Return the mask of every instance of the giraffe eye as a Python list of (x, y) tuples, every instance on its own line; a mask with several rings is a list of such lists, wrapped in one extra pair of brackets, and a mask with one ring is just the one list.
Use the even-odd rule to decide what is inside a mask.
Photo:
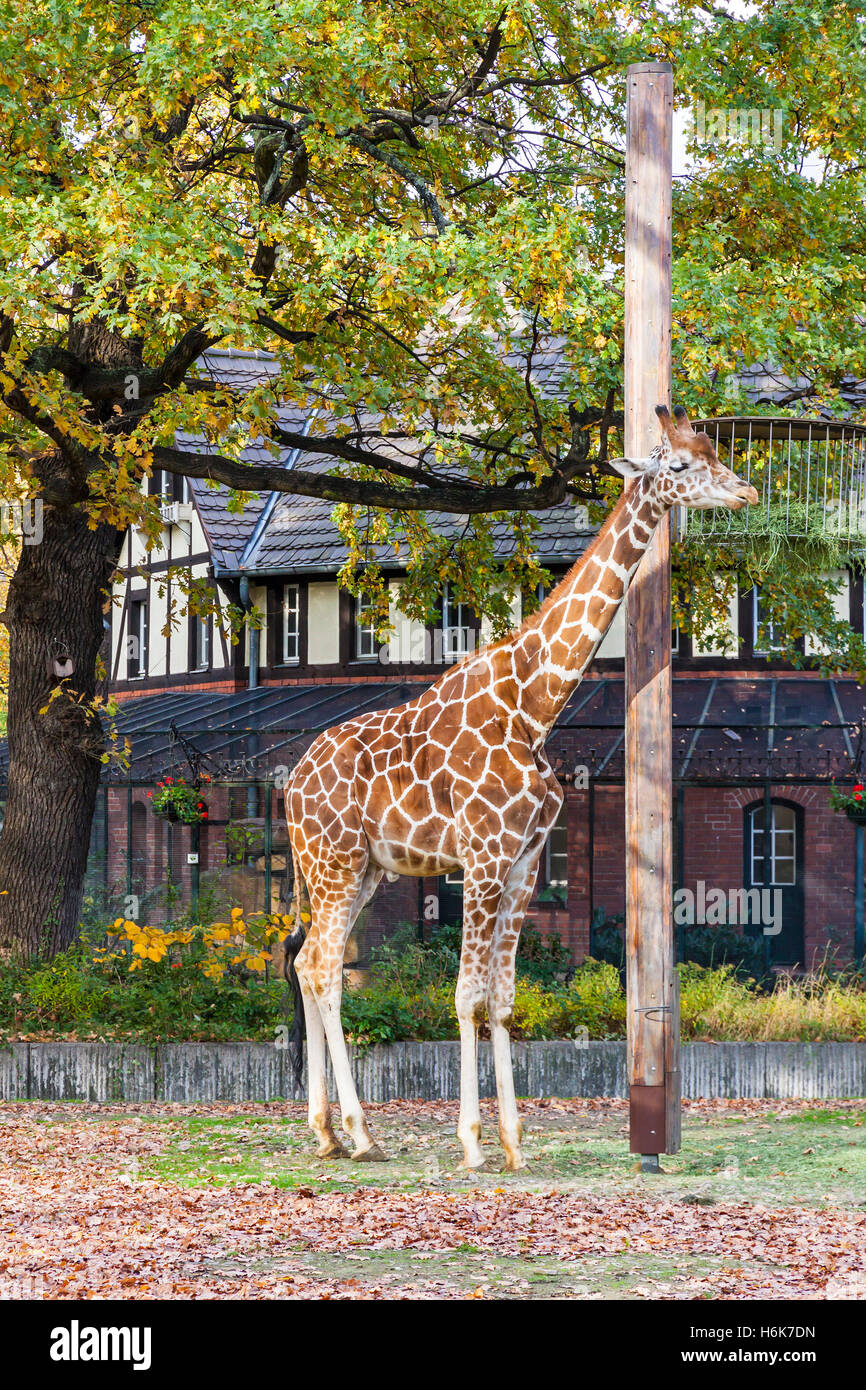
[(687, 470), (689, 466), (687, 462), (680, 462), (671, 466), (671, 471), (675, 472), (680, 473)]

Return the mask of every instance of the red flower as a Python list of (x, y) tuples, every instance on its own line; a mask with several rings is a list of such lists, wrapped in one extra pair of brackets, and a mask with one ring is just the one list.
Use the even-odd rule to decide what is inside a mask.
[(853, 789), (855, 793), (864, 791), (864, 784), (855, 784)]
[(208, 813), (207, 811), (203, 811), (201, 815), (201, 819), (204, 820), (208, 819)]
[(148, 799), (152, 798), (153, 794), (153, 792), (152, 791), (148, 791), (146, 795)]
[(168, 786), (172, 785), (172, 778), (166, 776), (164, 783), (160, 785)]
[(861, 801), (863, 798), (861, 792), (855, 791), (854, 796), (854, 800)]

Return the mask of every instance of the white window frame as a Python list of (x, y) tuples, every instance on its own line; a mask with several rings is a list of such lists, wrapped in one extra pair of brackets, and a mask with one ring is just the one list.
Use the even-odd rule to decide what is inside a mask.
[[(160, 496), (166, 505), (172, 502), (185, 503), (190, 502), (192, 497), (189, 479), (184, 475), (177, 475), (162, 469), (155, 469), (152, 474), (153, 492), (149, 495)], [(179, 496), (174, 495), (177, 489)]]
[[(548, 835), (545, 846), (545, 887), (562, 888), (568, 891), (568, 817), (566, 805), (564, 801), (557, 818)], [(554, 849), (554, 837), (560, 834), (564, 836), (564, 849)], [(560, 861), (559, 865), (554, 861)]]
[(363, 622), (364, 617), (370, 610), (372, 605), (356, 597), (355, 604), (354, 635), (355, 661), (374, 661), (378, 659), (376, 622)]
[[(281, 608), (281, 641), (282, 665), (299, 664), (300, 656), (300, 585), (296, 583), (284, 584)], [(289, 620), (294, 617), (294, 631)]]
[[(797, 816), (793, 808), (774, 800), (771, 804), (771, 871), (769, 887), (794, 887), (797, 883)], [(764, 803), (751, 809), (749, 816), (750, 887), (763, 887), (764, 829), (756, 825), (757, 817), (764, 814)], [(791, 853), (780, 854), (777, 848), (777, 836), (792, 835), (793, 841)], [(781, 863), (792, 864), (792, 876), (790, 880), (779, 881), (777, 870)], [(789, 812), (792, 819), (792, 826), (777, 826), (777, 809)], [(756, 869), (756, 864), (760, 861), (760, 875)], [(758, 840), (760, 836), (760, 852), (758, 852)]]
[(450, 585), (446, 583), (443, 587), (442, 596), (442, 649), (443, 659), (447, 661), (455, 661), (475, 650), (475, 630), (474, 625), (466, 621), (471, 611), (468, 605), (452, 599)]
[(144, 679), (148, 672), (148, 602), (146, 596), (132, 595), (129, 600), (129, 612), (127, 620), (127, 638), (134, 637), (138, 640), (137, 669), (127, 678), (132, 679)]
[(192, 670), (196, 672), (209, 670), (211, 658), (210, 621), (209, 616), (200, 614), (192, 614), (190, 619), (192, 623), (193, 649), (193, 665)]
[[(754, 586), (752, 592), (752, 638), (754, 655), (769, 656), (776, 652), (783, 650), (783, 643), (775, 641), (775, 624), (771, 622), (762, 624), (760, 615), (761, 600), (759, 586)], [(766, 635), (766, 645), (759, 645), (759, 630), (763, 625)]]

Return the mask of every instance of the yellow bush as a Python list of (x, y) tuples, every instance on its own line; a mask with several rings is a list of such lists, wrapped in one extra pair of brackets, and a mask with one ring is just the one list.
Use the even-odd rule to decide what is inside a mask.
[[(131, 944), (129, 971), (141, 969), (145, 960), (158, 963), (164, 960), (173, 948), (196, 947), (200, 949), (189, 953), (190, 960), (210, 979), (220, 979), (231, 965), (240, 965), (254, 972), (263, 972), (272, 958), (271, 945), (284, 941), (294, 930), (294, 917), (288, 914), (268, 913), (253, 914), (246, 921), (242, 908), (234, 908), (229, 923), (162, 928), (142, 925), (119, 917), (108, 931), (109, 935)], [(112, 952), (100, 947), (93, 956), (97, 962), (116, 959), (126, 952)], [(302, 921), (310, 920), (306, 914), (302, 914)]]

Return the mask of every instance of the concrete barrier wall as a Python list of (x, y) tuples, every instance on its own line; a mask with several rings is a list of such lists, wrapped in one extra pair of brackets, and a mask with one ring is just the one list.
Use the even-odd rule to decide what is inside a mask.
[[(81, 1043), (17, 1043), (0, 1046), (0, 1100), (74, 1100), (136, 1103), (156, 1100), (169, 1102), (254, 1101), (303, 1098), (293, 1082), (287, 1051), (272, 1044), (169, 1044), (154, 1046)], [(683, 1092), (686, 1097), (729, 1098), (866, 1098), (866, 1043), (690, 1043), (682, 1048)], [(540, 1097), (626, 1097), (625, 1043), (619, 1042), (575, 1043), (559, 1041), (514, 1044), (515, 1083), (518, 1095)], [(362, 1100), (377, 1101), (402, 1098), (456, 1099), (459, 1093), (459, 1045), (453, 1041), (381, 1045), (353, 1054), (353, 1068)], [(480, 1045), (480, 1094), (496, 1094), (490, 1044)]]

